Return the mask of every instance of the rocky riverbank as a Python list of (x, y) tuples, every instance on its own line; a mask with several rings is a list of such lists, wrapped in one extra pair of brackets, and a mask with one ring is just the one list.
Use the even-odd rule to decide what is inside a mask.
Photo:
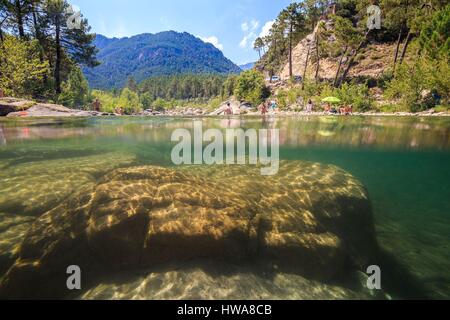
[(114, 115), (112, 114), (93, 111), (88, 111), (71, 109), (61, 105), (46, 103), (42, 103), (28, 100), (6, 97), (8, 98), (0, 98), (0, 116), (15, 117), (81, 117), (104, 116)]
[[(41, 103), (28, 100), (13, 98), (0, 98), (0, 116), (27, 118), (28, 117), (88, 117), (111, 116), (121, 116), (120, 114), (72, 109), (57, 104)], [(217, 116), (226, 116), (227, 103), (229, 103), (232, 111), (232, 115), (237, 116), (245, 115), (250, 116), (261, 116), (261, 114), (256, 108), (252, 108), (249, 103), (232, 100), (223, 103), (220, 107), (213, 111), (208, 110), (204, 108), (182, 107), (166, 110), (145, 110), (132, 116), (151, 117), (194, 117)], [(417, 113), (403, 112), (390, 113), (373, 111), (363, 112), (354, 112), (351, 116), (385, 116), (416, 117), (435, 117), (450, 116), (450, 112), (438, 112), (433, 109)], [(274, 112), (269, 112), (266, 116), (288, 116), (292, 117), (299, 116), (311, 116), (338, 115), (322, 112), (311, 112), (299, 111), (289, 107), (288, 110), (278, 110)]]

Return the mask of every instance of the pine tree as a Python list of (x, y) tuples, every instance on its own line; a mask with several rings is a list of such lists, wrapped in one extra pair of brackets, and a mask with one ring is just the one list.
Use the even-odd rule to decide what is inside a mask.
[(2, 8), (1, 10), (7, 12), (7, 17), (6, 21), (11, 27), (19, 36), (21, 39), (25, 39), (26, 35), (25, 31), (28, 18), (31, 12), (31, 8), (32, 0), (1, 0), (0, 4)]
[(49, 73), (49, 67), (47, 62), (41, 63), (39, 56), (38, 44), (35, 40), (31, 41), (21, 40), (11, 36), (4, 36), (4, 40), (0, 45), (0, 87), (6, 95), (15, 96), (31, 96), (33, 91), (40, 87), (40, 83), (45, 74)]
[(259, 37), (255, 40), (254, 45), (254, 49), (258, 52), (259, 56), (259, 59), (261, 59), (262, 55), (261, 53), (263, 48), (264, 48), (264, 43), (262, 39), (262, 38)]
[(300, 34), (302, 35), (306, 34), (305, 20), (305, 16), (303, 12), (303, 6), (298, 3), (293, 3), (284, 10), (282, 12), (279, 19), (285, 23), (287, 30), (288, 43), (289, 65), (289, 75), (291, 79), (293, 76), (293, 59), (292, 54), (294, 43), (298, 39)]
[(64, 58), (64, 54), (67, 54), (70, 59), (79, 64), (83, 64), (89, 67), (93, 67), (99, 64), (95, 57), (97, 50), (92, 44), (95, 35), (89, 33), (90, 27), (86, 19), (82, 18), (79, 25), (73, 29), (68, 26), (67, 22), (70, 17), (68, 12), (69, 4), (64, 0), (44, 0), (43, 9), (45, 17), (48, 21), (48, 32), (51, 37), (53, 48), (55, 52), (54, 71), (55, 90), (58, 95), (61, 91), (62, 74), (62, 65)]
[(117, 107), (121, 108), (125, 114), (132, 114), (138, 112), (142, 110), (142, 106), (137, 93), (134, 92), (127, 88), (124, 88), (122, 91), (120, 96), (118, 100)]
[(127, 83), (126, 87), (132, 91), (135, 92), (137, 92), (138, 88), (138, 85), (135, 79), (132, 76), (128, 77), (127, 82)]
[(67, 81), (63, 83), (62, 88), (62, 92), (59, 98), (59, 100), (61, 103), (70, 107), (80, 108), (86, 106), (89, 101), (89, 87), (88, 83), (83, 74), (80, 68), (76, 67), (72, 71), (69, 76)]

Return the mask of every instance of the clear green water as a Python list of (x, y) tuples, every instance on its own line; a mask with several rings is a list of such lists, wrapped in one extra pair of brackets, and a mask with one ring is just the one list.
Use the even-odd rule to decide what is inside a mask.
[[(356, 118), (305, 117), (301, 118), (266, 118), (203, 119), (203, 128), (280, 128), (280, 155), (282, 160), (304, 160), (337, 165), (358, 178), (368, 189), (374, 210), (377, 238), (386, 254), (386, 260), (381, 263), (388, 267), (389, 287), (395, 297), (450, 298), (450, 118), (414, 118), (366, 117)], [(0, 233), (6, 234), (12, 230), (7, 222), (13, 213), (25, 219), (31, 219), (46, 211), (42, 203), (48, 201), (57, 204), (67, 196), (64, 191), (80, 188), (87, 182), (86, 172), (99, 179), (106, 173), (117, 167), (145, 164), (171, 166), (170, 153), (174, 144), (169, 141), (174, 128), (192, 128), (193, 119), (146, 118), (93, 118), (89, 119), (52, 119), (0, 120)], [(9, 234), (6, 240), (0, 240), (0, 248), (7, 248), (7, 242), (14, 238)]]

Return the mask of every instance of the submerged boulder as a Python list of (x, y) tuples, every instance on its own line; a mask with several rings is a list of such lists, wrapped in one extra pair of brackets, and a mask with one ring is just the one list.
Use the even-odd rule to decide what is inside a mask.
[(118, 169), (105, 176), (96, 186), (88, 187), (36, 220), (20, 248), (19, 257), (0, 283), (0, 296), (4, 298), (61, 297), (67, 295), (65, 268), (75, 264), (82, 268), (84, 281), (112, 272), (173, 264), (200, 258), (230, 261), (234, 263), (259, 260), (270, 263), (279, 270), (320, 280), (329, 280), (350, 270), (364, 269), (376, 250), (376, 246), (370, 203), (365, 188), (349, 174), (333, 166), (291, 161), (281, 163), (279, 174), (271, 177), (260, 176), (259, 168), (238, 166), (182, 167), (175, 169), (149, 166)]
[(222, 262), (202, 260), (188, 262), (181, 268), (162, 270), (155, 270), (147, 272), (126, 272), (114, 274), (112, 278), (106, 279), (100, 283), (94, 285), (78, 297), (85, 300), (233, 300), (308, 300), (315, 299), (321, 300), (352, 299), (387, 299), (382, 293), (375, 297), (365, 290), (361, 289), (357, 284), (350, 286), (350, 288), (309, 279), (296, 274), (281, 272), (268, 273), (255, 270), (255, 266), (244, 266)]
[(0, 277), (5, 273), (14, 262), (17, 257), (20, 245), (24, 238), (28, 230), (34, 221), (35, 217), (31, 217), (1, 213), (0, 214)]
[[(0, 212), (25, 216), (38, 216), (57, 206), (62, 201), (87, 184), (94, 185), (97, 178), (116, 168), (132, 164), (136, 160), (133, 156), (112, 152), (79, 157), (68, 159), (64, 158), (60, 159), (36, 161), (37, 160), (18, 157), (14, 159), (15, 163), (5, 163), (0, 173)], [(2, 237), (0, 231), (0, 242)]]

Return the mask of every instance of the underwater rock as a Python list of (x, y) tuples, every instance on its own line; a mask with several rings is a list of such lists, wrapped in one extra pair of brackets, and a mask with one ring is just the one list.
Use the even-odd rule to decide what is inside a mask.
[(357, 287), (351, 289), (336, 285), (326, 284), (297, 275), (280, 272), (271, 274), (263, 272), (252, 266), (239, 266), (223, 262), (203, 261), (193, 261), (176, 270), (156, 270), (152, 272), (143, 271), (116, 273), (113, 278), (104, 280), (100, 283), (96, 284), (76, 298), (91, 300), (279, 300), (305, 300), (324, 299), (328, 300), (343, 299), (370, 299), (374, 297)]
[(88, 187), (36, 220), (20, 248), (19, 257), (0, 283), (0, 296), (4, 298), (61, 297), (67, 294), (65, 269), (70, 265), (79, 265), (83, 271), (83, 279), (93, 279), (94, 275), (174, 263), (202, 258), (239, 262), (252, 260), (262, 260), (277, 266), (278, 271), (297, 274), (313, 279), (328, 280), (353, 270), (363, 270), (377, 249), (370, 203), (365, 188), (349, 174), (335, 167), (311, 163), (291, 161), (281, 163), (279, 174), (271, 177), (261, 176), (257, 167), (225, 166), (181, 167), (176, 169), (148, 166), (119, 169), (108, 174), (95, 187)]
[(3, 168), (0, 173), (0, 212), (31, 216), (38, 216), (55, 207), (68, 196), (77, 191), (83, 186), (87, 184), (93, 185), (97, 178), (110, 171), (121, 166), (129, 165), (133, 163), (135, 157), (124, 154), (116, 153), (106, 153), (96, 155), (67, 159), (62, 159), (35, 161), (26, 162), (27, 159), (23, 159), (23, 163), (20, 163), (21, 159), (16, 159), (19, 163), (9, 165)]
[(19, 247), (32, 223), (33, 223), (36, 218), (2, 213), (0, 213), (0, 277), (6, 272), (13, 263), (17, 257), (16, 256), (19, 250)]

